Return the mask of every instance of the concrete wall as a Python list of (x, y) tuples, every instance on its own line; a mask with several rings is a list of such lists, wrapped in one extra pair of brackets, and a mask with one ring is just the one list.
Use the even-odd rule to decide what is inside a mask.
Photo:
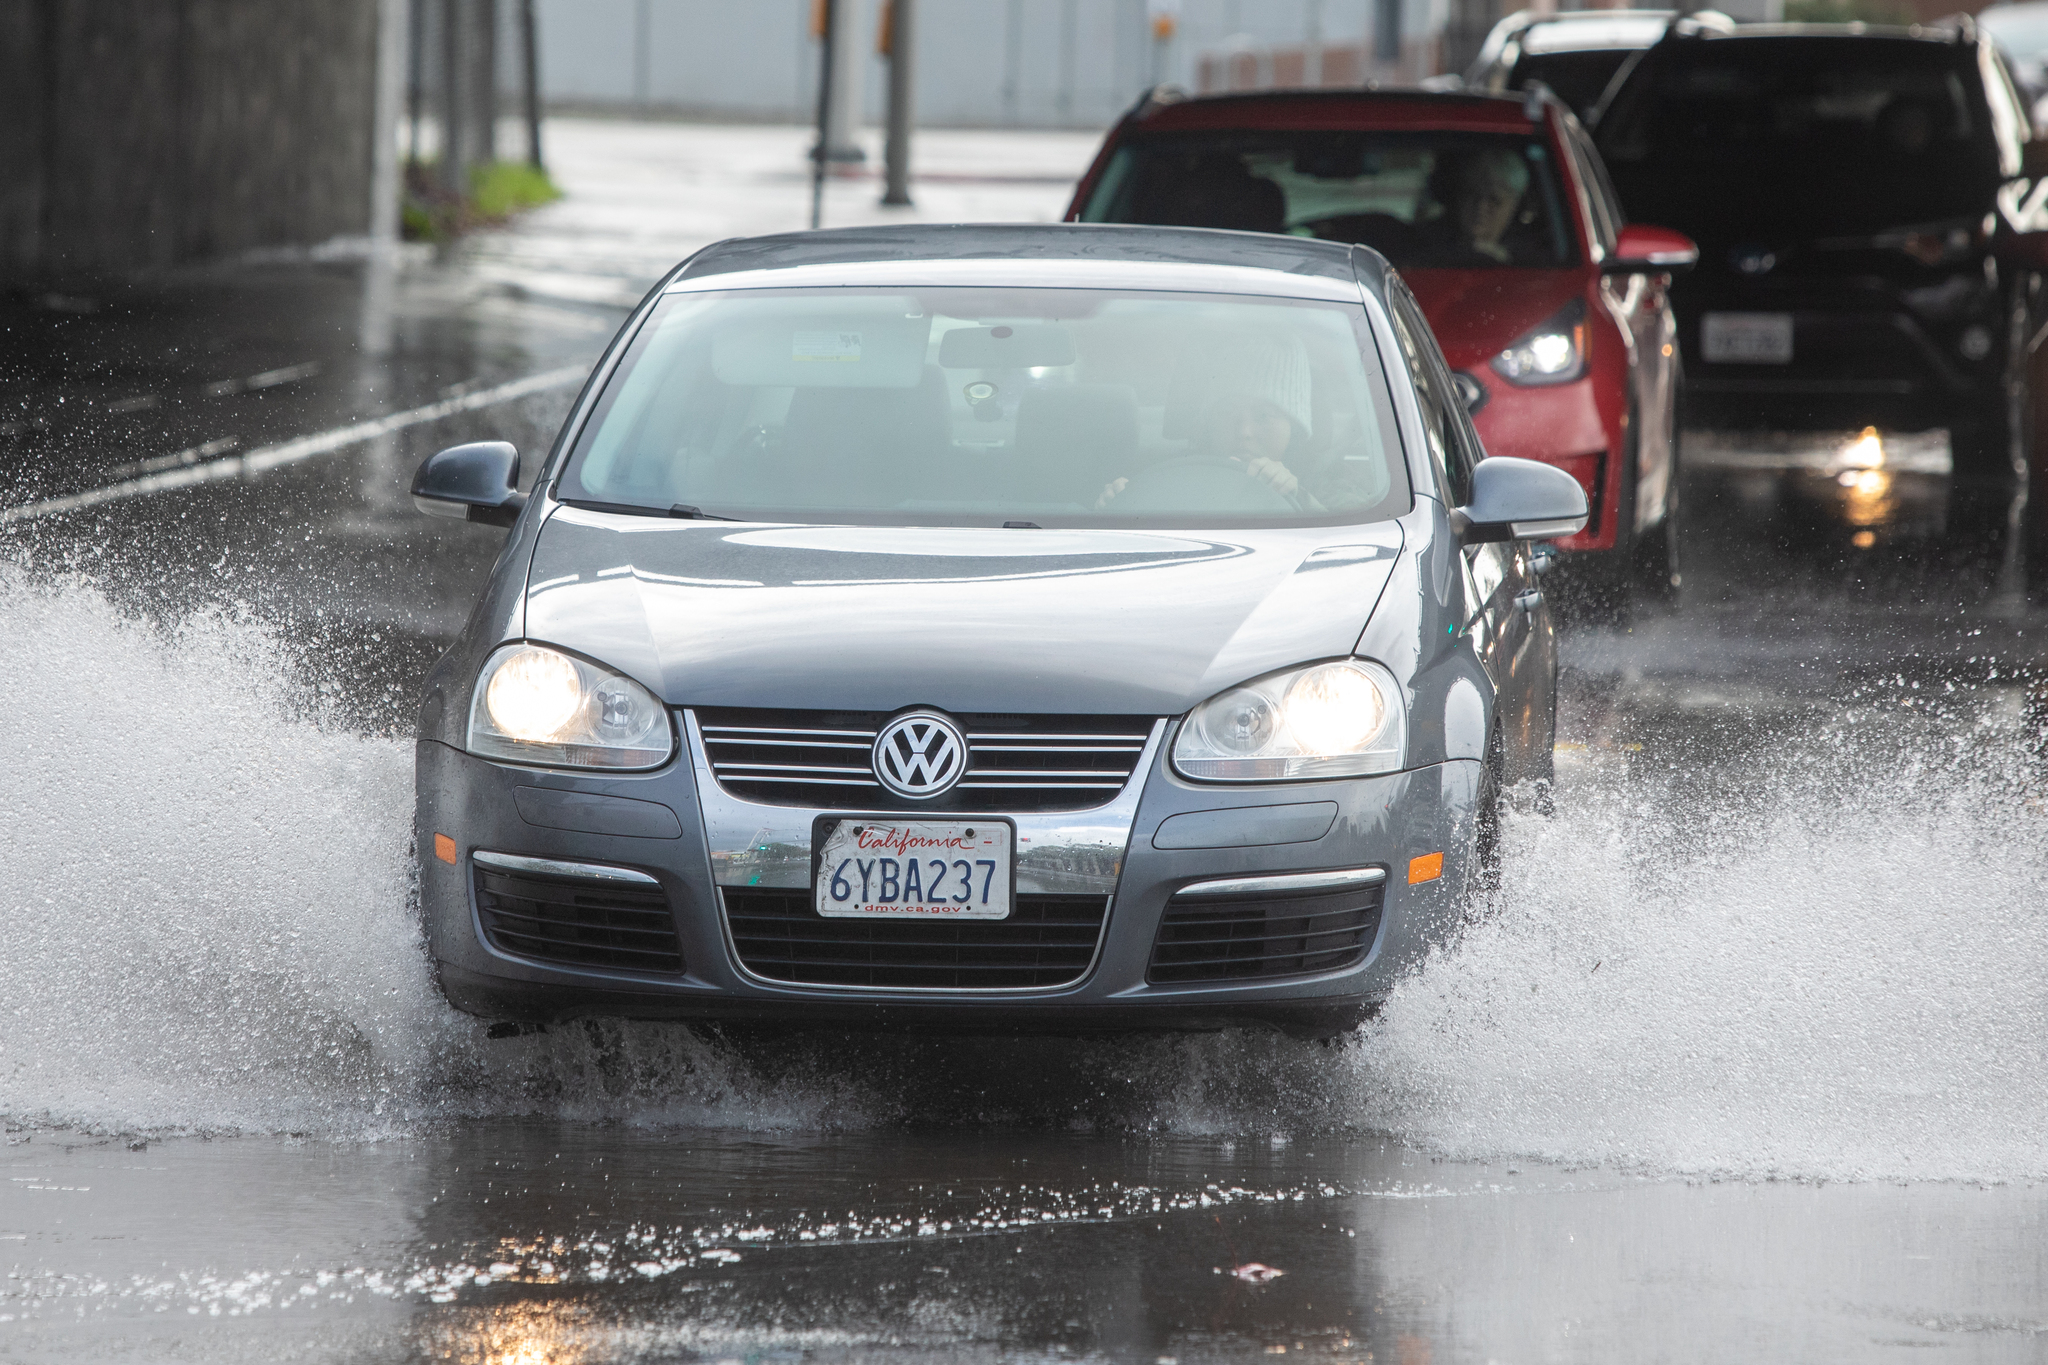
[[(1120, 114), (1144, 88), (1161, 80), (1193, 86), (1199, 54), (1229, 43), (1260, 46), (1313, 40), (1357, 43), (1369, 33), (1373, 0), (1182, 0), (1176, 37), (1159, 45), (1151, 37), (1145, 0), (917, 0), (919, 41), (917, 95), (919, 121), (926, 126), (1103, 126)], [(677, 113), (732, 119), (808, 122), (814, 115), (817, 45), (808, 33), (813, 0), (539, 0), (544, 93), (553, 107)], [(884, 110), (885, 63), (873, 54), (882, 0), (851, 0), (852, 30), (865, 52), (863, 82), (868, 122), (879, 123)], [(1404, 0), (1404, 26), (1416, 34), (1441, 25), (1440, 0)]]
[(0, 277), (18, 280), (160, 267), (271, 246), (311, 244), (367, 230), (376, 49), (377, 0), (0, 0)]

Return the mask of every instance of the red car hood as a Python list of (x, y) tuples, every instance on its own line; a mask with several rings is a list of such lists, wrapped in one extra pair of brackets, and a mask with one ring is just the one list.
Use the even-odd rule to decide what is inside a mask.
[(1416, 297), (1451, 367), (1465, 370), (1483, 364), (1578, 295), (1583, 287), (1584, 273), (1578, 270), (1498, 269), (1403, 269), (1400, 273)]

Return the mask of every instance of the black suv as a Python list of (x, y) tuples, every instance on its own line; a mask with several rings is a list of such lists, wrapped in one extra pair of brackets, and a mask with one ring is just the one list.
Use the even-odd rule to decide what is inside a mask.
[(2009, 482), (2020, 466), (2027, 349), (2037, 309), (2036, 273), (2048, 260), (2035, 182), (2048, 164), (1997, 49), (1964, 19), (1945, 29), (1887, 29), (1831, 25), (1745, 26), (1732, 36), (1703, 31), (1669, 37), (1642, 52), (1619, 77), (1599, 116), (1595, 137), (1628, 213), (1690, 234), (1701, 247), (1697, 270), (1673, 287), (1692, 418), (1706, 426), (1755, 429), (1949, 429), (1958, 480), (1978, 484)]

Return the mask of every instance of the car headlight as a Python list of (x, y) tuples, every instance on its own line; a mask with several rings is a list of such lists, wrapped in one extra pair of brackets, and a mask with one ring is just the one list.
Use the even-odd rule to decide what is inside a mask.
[(1528, 333), (1493, 359), (1491, 368), (1513, 384), (1531, 386), (1558, 384), (1578, 379), (1584, 371), (1586, 347), (1586, 311), (1583, 301), (1576, 299), (1545, 322)]
[(543, 765), (621, 769), (652, 768), (666, 762), (675, 749), (674, 731), (667, 710), (653, 694), (630, 678), (544, 645), (515, 642), (494, 652), (480, 673), (471, 706), (466, 742), (469, 752), (484, 757)]
[(1390, 672), (1378, 663), (1344, 659), (1277, 673), (1233, 688), (1196, 707), (1181, 728), (1171, 757), (1176, 770), (1188, 778), (1212, 781), (1261, 781), (1365, 775), (1399, 770), (1405, 755), (1406, 723), (1401, 692)]

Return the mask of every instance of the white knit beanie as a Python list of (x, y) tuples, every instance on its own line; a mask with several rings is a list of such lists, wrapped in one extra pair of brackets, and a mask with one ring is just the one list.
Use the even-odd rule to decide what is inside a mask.
[(1235, 367), (1224, 376), (1224, 386), (1233, 394), (1248, 395), (1273, 405), (1304, 433), (1312, 432), (1311, 376), (1306, 349), (1296, 336), (1268, 336), (1254, 339)]

